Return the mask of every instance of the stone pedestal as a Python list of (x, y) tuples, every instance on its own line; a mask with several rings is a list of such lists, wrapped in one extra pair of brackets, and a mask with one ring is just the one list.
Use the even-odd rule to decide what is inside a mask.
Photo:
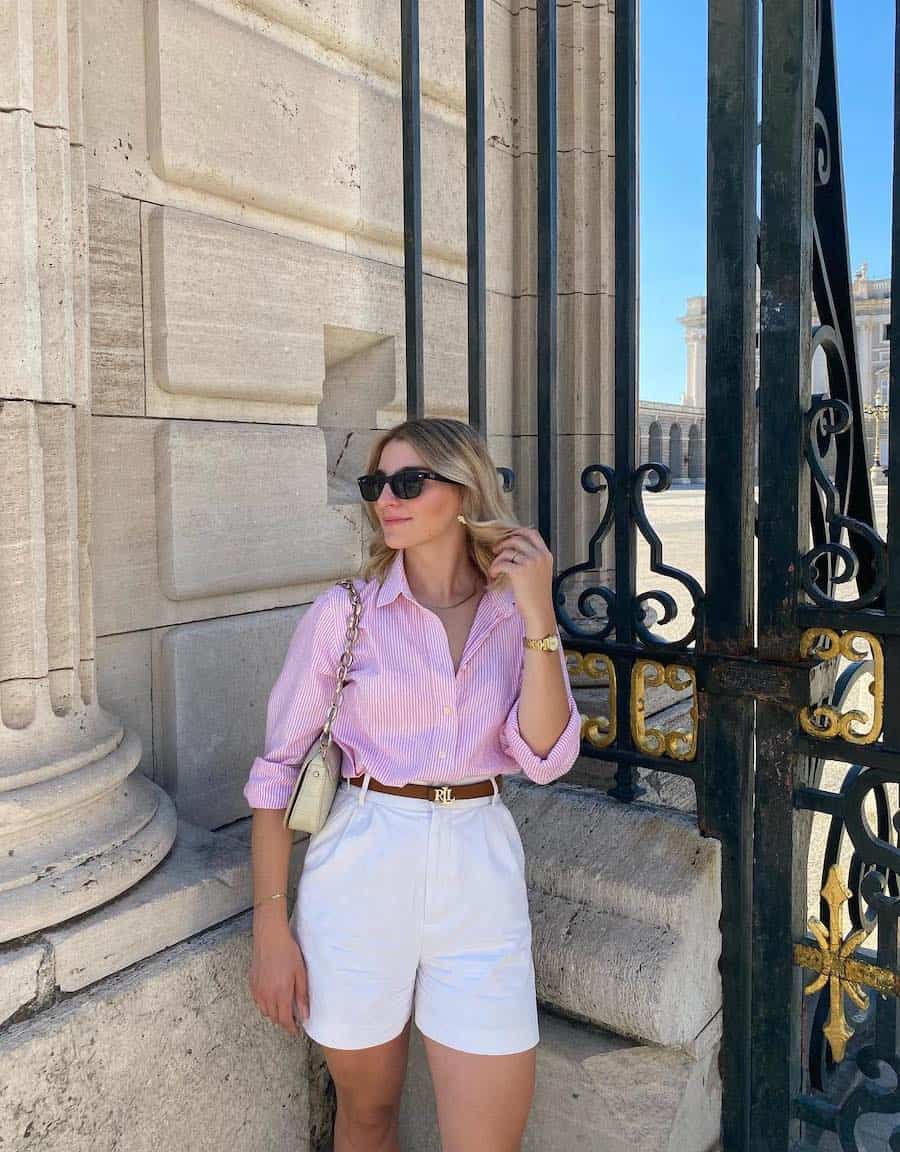
[[(16, 1152), (113, 1152), (114, 1148), (137, 1152), (257, 1152), (266, 1149), (324, 1152), (331, 1121), (329, 1086), (322, 1053), (302, 1033), (294, 1039), (260, 1014), (247, 985), (252, 951), (251, 912), (234, 916), (250, 903), (250, 881), (246, 844), (181, 824), (176, 846), (164, 864), (128, 895), (57, 934), (48, 946), (31, 945), (0, 957), (0, 1020), (7, 990), (23, 992), (51, 984), (54, 967), (60, 975), (61, 990), (39, 1015), (11, 1022), (0, 1034), (0, 1147)], [(235, 917), (195, 937), (184, 938), (229, 914)], [(81, 987), (87, 979), (96, 982), (68, 996), (61, 987)], [(139, 964), (133, 962), (158, 949), (158, 953)], [(105, 976), (129, 961), (133, 967)], [(16, 955), (18, 975), (11, 970)]]
[(0, 336), (0, 633), (0, 944), (82, 914), (121, 892), (156, 866), (169, 850), (176, 831), (171, 801), (145, 777), (133, 775), (140, 758), (140, 741), (97, 703), (91, 569), (90, 435), (86, 181), (81, 122), (79, 5), (50, 0), (38, 8), (13, 4), (10, 19), (0, 22), (0, 52), (6, 64), (1, 89), (0, 138), (3, 160), (0, 182), (0, 305), (4, 319)]

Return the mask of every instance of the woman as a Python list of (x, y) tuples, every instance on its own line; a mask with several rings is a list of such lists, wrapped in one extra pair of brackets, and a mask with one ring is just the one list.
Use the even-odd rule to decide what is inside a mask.
[(580, 721), (558, 637), (552, 601), (553, 558), (536, 529), (517, 527), (482, 436), (462, 421), (414, 418), (378, 438), (359, 486), (374, 533), (360, 586), (362, 614), (332, 738), (342, 748), (342, 778), (326, 823), (309, 841), (290, 920), (285, 892), (291, 836), (281, 823), (299, 763), (318, 736), (332, 698), (350, 605), (349, 593), (336, 585), (316, 598), (298, 623), (281, 673), (269, 698), (264, 756), (255, 758), (243, 793), (253, 810), (254, 942), (250, 981), (253, 998), (264, 1015), (296, 1036), (295, 1002), (306, 1033), (322, 1046), (337, 1091), (334, 1152), (394, 1152), (413, 1007), (424, 1042), (435, 1092), (443, 1152), (514, 1152), (519, 1148), (533, 1097), (538, 1025), (523, 849), (516, 825), (499, 792), (503, 776), (520, 772), (541, 784), (568, 773), (580, 750)]

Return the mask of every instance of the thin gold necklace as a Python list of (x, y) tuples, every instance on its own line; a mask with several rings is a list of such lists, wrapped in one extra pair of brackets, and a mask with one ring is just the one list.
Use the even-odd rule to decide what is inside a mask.
[(445, 610), (453, 608), (460, 605), (470, 599), (479, 591), (480, 585), (476, 584), (475, 589), (462, 600), (454, 604), (442, 606), (422, 605), (432, 610)]

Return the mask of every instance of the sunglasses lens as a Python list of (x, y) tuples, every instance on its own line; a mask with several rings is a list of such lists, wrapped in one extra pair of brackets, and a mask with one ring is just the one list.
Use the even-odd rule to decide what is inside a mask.
[(362, 499), (368, 502), (374, 502), (378, 500), (385, 483), (389, 482), (394, 495), (401, 499), (413, 499), (421, 493), (424, 479), (416, 470), (400, 470), (388, 479), (382, 472), (358, 477), (357, 481)]
[(400, 499), (411, 499), (417, 497), (422, 491), (423, 477), (414, 472), (401, 471), (395, 477), (392, 486), (395, 493)]
[(384, 478), (377, 475), (367, 475), (357, 479), (361, 495), (364, 501), (373, 502), (377, 500), (384, 484)]

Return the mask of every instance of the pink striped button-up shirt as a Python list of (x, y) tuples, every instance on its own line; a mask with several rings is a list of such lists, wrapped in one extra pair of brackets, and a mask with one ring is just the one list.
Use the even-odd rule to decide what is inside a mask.
[[(570, 710), (567, 725), (545, 758), (535, 754), (520, 734), (518, 711), (524, 659), (524, 622), (510, 589), (485, 591), (481, 599), (455, 674), (448, 638), (440, 617), (414, 600), (407, 581), (402, 549), (398, 551), (381, 586), (376, 579), (356, 582), (362, 601), (359, 629), (331, 738), (342, 748), (342, 775), (347, 777), (368, 771), (380, 782), (398, 786), (415, 780), (442, 784), (490, 775), (523, 773), (537, 783), (546, 784), (568, 773), (579, 753), (581, 719), (572, 693), (564, 652), (542, 654), (561, 661)], [(269, 695), (264, 751), (253, 761), (243, 794), (251, 808), (285, 808), (301, 763), (319, 735), (332, 697), (350, 608), (348, 591), (335, 585), (316, 598), (297, 623), (282, 669)]]

